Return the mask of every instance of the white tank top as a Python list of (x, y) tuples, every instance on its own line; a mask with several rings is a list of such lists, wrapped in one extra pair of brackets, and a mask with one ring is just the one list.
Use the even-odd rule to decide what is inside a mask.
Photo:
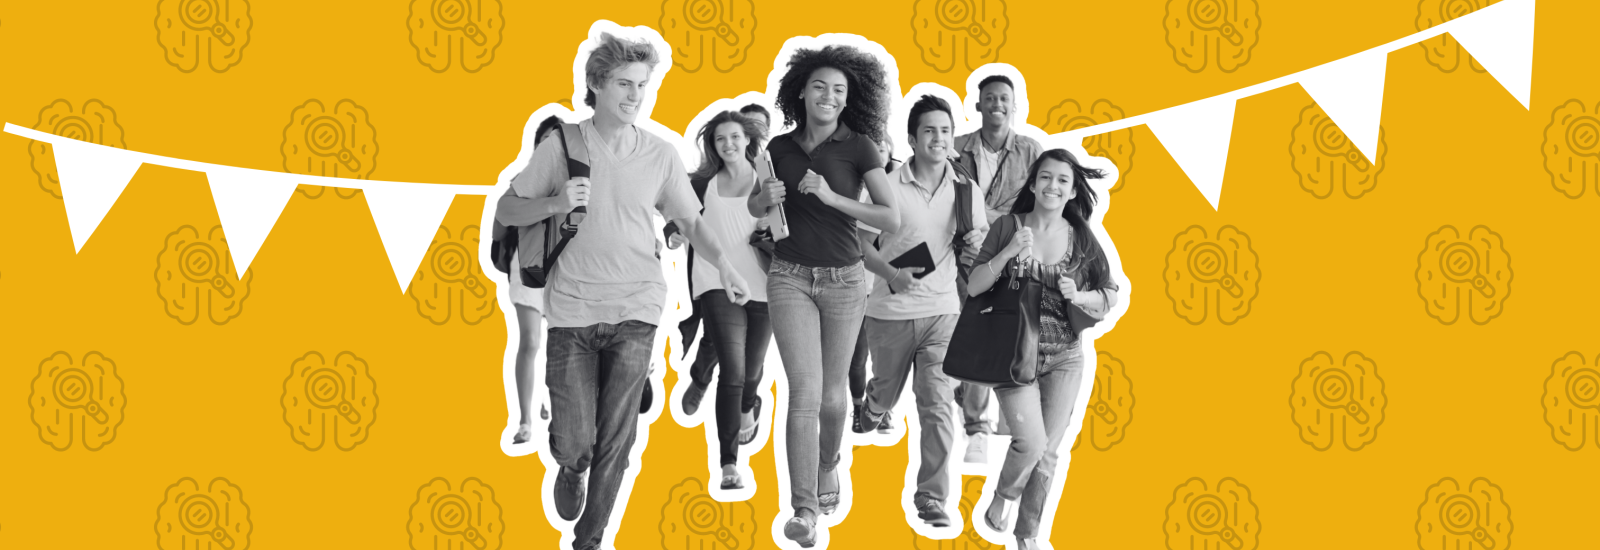
[[(767, 284), (766, 273), (761, 268), (757, 256), (760, 252), (749, 244), (749, 238), (756, 228), (758, 219), (750, 215), (746, 205), (747, 197), (722, 197), (718, 190), (720, 174), (708, 183), (703, 199), (705, 209), (701, 220), (721, 242), (723, 255), (745, 281), (750, 291), (752, 301), (767, 302)], [(701, 255), (696, 253), (692, 278), (694, 298), (698, 298), (707, 291), (723, 289), (719, 270)]]

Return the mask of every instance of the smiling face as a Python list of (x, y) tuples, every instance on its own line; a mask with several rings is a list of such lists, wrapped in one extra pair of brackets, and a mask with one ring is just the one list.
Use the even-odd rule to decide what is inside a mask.
[(1063, 209), (1068, 202), (1077, 196), (1074, 181), (1075, 175), (1070, 164), (1049, 158), (1042, 160), (1036, 176), (1029, 187), (1035, 195), (1036, 205), (1035, 210), (1057, 211)]
[(646, 86), (649, 82), (651, 71), (650, 66), (641, 62), (633, 62), (612, 72), (600, 87), (592, 89), (596, 96), (595, 111), (597, 116), (611, 117), (625, 124), (634, 124), (642, 107)]
[(920, 162), (937, 162), (943, 160), (947, 157), (951, 142), (954, 129), (952, 117), (944, 111), (936, 109), (921, 113), (914, 133), (909, 136), (916, 156)]
[(744, 159), (744, 154), (749, 143), (742, 124), (730, 121), (722, 123), (715, 128), (713, 134), (713, 147), (717, 154), (722, 160), (725, 165), (731, 163), (742, 163)]
[(980, 90), (980, 97), (978, 107), (984, 127), (992, 129), (1009, 126), (1015, 109), (1015, 103), (1011, 86), (1003, 82), (992, 82)]
[(809, 121), (822, 125), (832, 124), (837, 121), (840, 114), (847, 106), (848, 80), (842, 71), (829, 67), (814, 70), (802, 90), (801, 97)]

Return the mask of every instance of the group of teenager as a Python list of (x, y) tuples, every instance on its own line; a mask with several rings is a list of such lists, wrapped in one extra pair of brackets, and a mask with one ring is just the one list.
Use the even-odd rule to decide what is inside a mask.
[[(981, 130), (959, 137), (950, 103), (931, 94), (915, 99), (906, 120), (891, 120), (894, 91), (878, 57), (847, 44), (795, 49), (779, 81), (772, 115), (759, 105), (714, 113), (694, 136), (701, 162), (690, 172), (671, 143), (634, 125), (661, 54), (650, 43), (603, 34), (585, 63), (586, 103), (595, 114), (576, 125), (589, 156), (590, 177), (567, 178), (565, 148), (548, 146), (560, 123), (539, 128), (539, 146), (496, 206), (495, 218), (506, 226), (525, 226), (587, 210), (542, 290), (527, 288), (513, 268), (511, 294), (521, 331), (516, 380), (522, 409), (518, 442), (529, 439), (533, 357), (541, 314), (548, 326), (546, 376), (550, 396), (549, 453), (559, 467), (551, 495), (560, 518), (575, 522), (573, 548), (599, 548), (628, 464), (646, 394), (652, 346), (667, 294), (658, 248), (689, 245), (686, 274), (693, 310), (679, 330), (690, 342), (701, 325), (705, 332), (678, 407), (693, 416), (715, 377), (714, 421), (724, 490), (742, 489), (739, 448), (756, 440), (763, 416), (761, 395), (768, 342), (776, 341), (788, 394), (781, 428), (791, 515), (783, 520), (782, 535), (805, 548), (817, 543), (822, 517), (840, 506), (839, 466), (846, 427), (862, 434), (885, 430), (908, 381), (914, 397), (920, 456), (913, 504), (917, 518), (934, 527), (948, 527), (952, 456), (959, 422), (967, 435), (966, 462), (985, 462), (991, 391), (1011, 438), (983, 519), (996, 533), (1011, 529), (1020, 548), (1033, 548), (1083, 371), (1082, 343), (1066, 321), (1066, 302), (1102, 318), (1116, 304), (1118, 290), (1105, 255), (1088, 224), (1097, 196), (1087, 181), (1105, 176), (1062, 149), (1048, 149), (1013, 130), (1017, 91), (1011, 78), (996, 74), (978, 83)], [(944, 358), (966, 298), (990, 291), (1014, 263), (1036, 263), (1043, 281), (1037, 379), (1031, 386), (993, 389), (959, 382), (943, 372)], [(902, 164), (890, 158), (890, 133), (904, 127), (913, 155)], [(891, 261), (925, 244), (933, 267), (892, 267)], [(659, 241), (651, 221), (656, 214), (668, 221)]]

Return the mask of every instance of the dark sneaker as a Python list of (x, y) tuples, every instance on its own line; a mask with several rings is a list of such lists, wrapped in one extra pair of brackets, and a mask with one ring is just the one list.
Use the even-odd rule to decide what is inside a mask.
[(653, 386), (648, 381), (644, 386), (641, 397), (638, 413), (642, 415), (647, 413), (651, 409), (653, 398)]
[(578, 518), (585, 504), (586, 490), (586, 477), (583, 472), (574, 472), (561, 466), (554, 488), (554, 499), (558, 514), (563, 520), (572, 521)]
[(935, 501), (927, 501), (918, 506), (918, 517), (930, 525), (936, 527), (947, 527), (952, 524), (949, 516), (945, 513), (941, 504)]
[(693, 415), (697, 412), (699, 407), (708, 388), (707, 386), (702, 386), (696, 383), (691, 382), (690, 388), (686, 389), (682, 398), (681, 406), (685, 415)]
[(852, 432), (860, 434), (866, 434), (879, 428), (882, 422), (882, 417), (872, 417), (865, 402), (855, 408)]

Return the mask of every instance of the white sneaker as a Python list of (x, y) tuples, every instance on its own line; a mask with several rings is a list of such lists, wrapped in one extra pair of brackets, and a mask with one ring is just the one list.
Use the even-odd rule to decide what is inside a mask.
[(969, 435), (967, 448), (964, 459), (966, 463), (987, 464), (987, 434), (980, 432)]

